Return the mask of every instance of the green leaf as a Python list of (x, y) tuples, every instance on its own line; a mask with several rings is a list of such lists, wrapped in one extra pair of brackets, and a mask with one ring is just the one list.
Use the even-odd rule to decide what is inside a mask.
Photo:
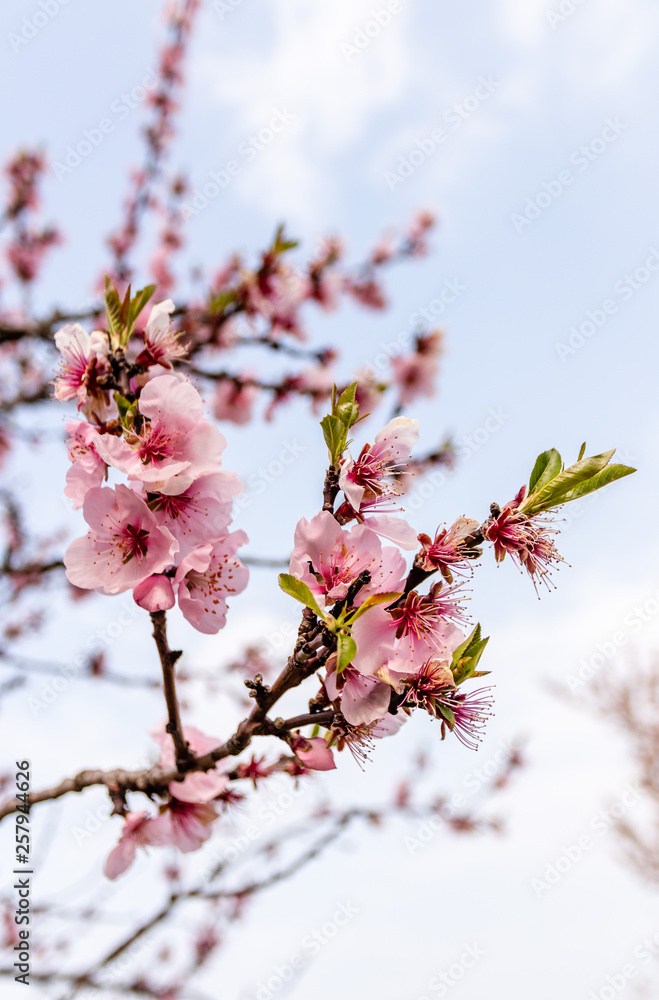
[(563, 495), (562, 504), (577, 499), (606, 485), (609, 483), (625, 477), (630, 474), (635, 473), (636, 469), (622, 465), (616, 464), (608, 465), (589, 479), (581, 483)]
[(113, 347), (119, 345), (121, 338), (121, 317), (122, 303), (116, 288), (108, 276), (106, 274), (105, 279), (105, 290), (104, 295), (108, 325)]
[(294, 239), (287, 239), (284, 235), (284, 224), (281, 224), (278, 228), (276, 232), (272, 247), (272, 252), (276, 254), (280, 254), (296, 247), (299, 245), (299, 241)]
[(338, 417), (327, 415), (320, 422), (325, 442), (327, 446), (331, 465), (336, 465), (346, 446), (347, 434), (347, 428)]
[(357, 382), (348, 386), (337, 400), (337, 388), (335, 384), (332, 391), (332, 406), (331, 413), (325, 416), (320, 422), (332, 465), (336, 466), (348, 443), (347, 439), (349, 430), (359, 418), (359, 409), (356, 399)]
[(562, 465), (560, 453), (555, 449), (551, 449), (539, 455), (536, 461), (529, 481), (528, 492), (529, 495), (541, 489), (557, 475), (560, 473)]
[(584, 441), (580, 449), (578, 457), (578, 461), (580, 461), (583, 457), (585, 453), (586, 446), (586, 442)]
[(435, 700), (435, 706), (436, 708), (442, 716), (451, 731), (454, 729), (455, 723), (455, 714), (451, 708)]
[(472, 632), (462, 644), (454, 650), (451, 665), (451, 669), (456, 684), (460, 684), (469, 677), (482, 675), (476, 673), (476, 668), (490, 638), (481, 639), (481, 631), (480, 624), (477, 624)]
[(359, 407), (356, 401), (356, 392), (358, 383), (354, 382), (346, 388), (339, 398), (333, 409), (333, 415), (339, 418), (346, 427), (347, 430), (354, 425), (359, 418)]
[(278, 579), (280, 588), (285, 592), (309, 608), (323, 621), (327, 621), (328, 617), (325, 612), (321, 610), (314, 596), (308, 586), (303, 581), (299, 580), (291, 574), (287, 574), (281, 573)]
[(357, 645), (354, 639), (348, 634), (344, 632), (340, 632), (337, 636), (337, 662), (336, 669), (339, 674), (352, 662), (357, 652)]
[(541, 489), (536, 491), (525, 499), (518, 508), (520, 512), (530, 515), (553, 508), (567, 501), (562, 498), (580, 484), (590, 479), (606, 467), (616, 449), (614, 449), (599, 455), (583, 459), (572, 465), (558, 474)]
[(236, 300), (236, 290), (230, 290), (228, 291), (223, 291), (211, 296), (208, 305), (209, 311), (214, 315), (224, 313), (227, 308)]
[(136, 294), (130, 301), (129, 313), (127, 319), (127, 326), (125, 336), (125, 341), (128, 341), (133, 332), (136, 321), (139, 315), (154, 293), (157, 287), (154, 283), (140, 290)]
[(138, 405), (137, 401), (131, 402), (117, 391), (115, 391), (114, 398), (118, 408), (120, 421), (122, 426), (130, 430), (134, 425), (134, 417), (137, 411)]
[(388, 593), (382, 593), (369, 596), (345, 621), (345, 624), (352, 625), (362, 615), (371, 608), (380, 604), (390, 604), (403, 595), (399, 592), (392, 592)]

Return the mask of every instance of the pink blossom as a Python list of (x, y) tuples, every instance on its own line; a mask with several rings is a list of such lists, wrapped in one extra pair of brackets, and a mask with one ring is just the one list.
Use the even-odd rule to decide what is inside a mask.
[[(187, 775), (183, 781), (172, 781), (169, 786), (170, 795), (182, 802), (191, 803), (207, 803), (222, 793), (227, 786), (229, 778), (215, 767), (205, 772), (193, 772)], [(193, 726), (183, 726), (183, 736), (194, 753), (198, 755), (205, 754), (221, 745), (222, 741), (215, 737), (208, 736)], [(163, 725), (157, 729), (152, 731), (150, 735), (159, 745), (161, 749), (160, 766), (168, 769), (176, 766), (174, 741)]]
[(321, 404), (331, 396), (334, 379), (328, 364), (317, 364), (302, 370), (295, 380), (298, 390), (306, 393), (312, 398), (312, 413), (319, 413)]
[(384, 514), (378, 514), (374, 516), (365, 516), (364, 512), (369, 510), (374, 505), (362, 504), (361, 512), (358, 516), (358, 520), (380, 537), (393, 542), (404, 550), (411, 551), (417, 547), (417, 537), (414, 529), (405, 519)]
[(322, 510), (309, 521), (302, 517), (296, 528), (293, 552), (290, 563), (290, 572), (306, 583), (314, 593), (323, 596), (326, 604), (332, 604), (346, 596), (350, 587), (362, 572), (369, 571), (371, 580), (360, 588), (354, 602), (358, 606), (372, 593), (393, 591), (402, 592), (405, 563), (401, 554), (391, 546), (383, 549), (378, 536), (365, 525), (358, 525), (350, 530), (342, 529), (332, 514)]
[(152, 828), (162, 844), (169, 843), (186, 853), (199, 849), (211, 834), (211, 825), (219, 817), (216, 810), (210, 803), (185, 802), (173, 797), (157, 818), (152, 821)]
[(488, 718), (492, 715), (493, 698), (490, 694), (491, 688), (482, 688), (466, 693), (458, 689), (447, 688), (445, 693), (437, 696), (437, 702), (451, 711), (453, 719), (449, 722), (446, 717), (442, 718), (442, 738), (444, 738), (446, 728), (453, 732), (462, 744), (471, 750), (477, 750)]
[(523, 486), (513, 501), (509, 502), (489, 524), (484, 530), (485, 538), (494, 543), (496, 562), (502, 562), (507, 552), (520, 568), (524, 568), (530, 575), (537, 590), (536, 576), (549, 587), (549, 578), (552, 565), (563, 561), (551, 537), (558, 530), (547, 527), (547, 521), (537, 516), (529, 516), (516, 510), (524, 497), (526, 490)]
[(120, 483), (115, 489), (97, 487), (88, 491), (83, 506), (84, 517), (92, 530), (87, 535), (72, 542), (64, 556), (67, 578), (75, 586), (85, 589), (102, 589), (105, 593), (114, 594), (132, 588), (154, 573), (159, 573), (172, 563), (178, 544), (167, 528), (158, 525), (155, 516), (135, 493)]
[(418, 430), (419, 422), (405, 417), (395, 417), (377, 434), (373, 445), (365, 444), (357, 460), (353, 460), (349, 452), (341, 468), (339, 484), (349, 502), (355, 511), (359, 512), (363, 502), (386, 496), (399, 495), (401, 491), (395, 480), (395, 475), (405, 467), (406, 461), (418, 439)]
[(364, 368), (355, 373), (355, 379), (357, 380), (356, 401), (358, 404), (360, 413), (365, 415), (370, 413), (378, 407), (381, 401), (383, 392), (386, 387), (384, 383), (378, 382), (374, 372), (368, 368)]
[(101, 417), (106, 416), (110, 406), (110, 395), (98, 385), (97, 377), (110, 371), (107, 361), (109, 346), (107, 336), (98, 331), (88, 334), (78, 323), (64, 325), (55, 335), (55, 343), (62, 356), (59, 370), (54, 382), (55, 388), (54, 395), (60, 402), (78, 398), (78, 408), (89, 415), (94, 411)]
[(175, 307), (172, 299), (166, 299), (152, 307), (143, 335), (144, 347), (136, 359), (137, 364), (148, 365), (157, 364), (165, 368), (172, 368), (171, 362), (183, 358), (187, 355), (187, 347), (179, 342), (179, 333), (171, 329), (170, 315)]
[(316, 737), (309, 739), (302, 737), (293, 738), (292, 747), (296, 755), (306, 769), (321, 771), (336, 769), (336, 765), (332, 751), (323, 737)]
[(149, 493), (146, 499), (149, 508), (155, 513), (158, 523), (168, 528), (177, 540), (182, 554), (206, 542), (210, 538), (217, 538), (225, 532), (231, 520), (232, 497), (241, 490), (242, 486), (235, 473), (221, 470), (216, 473), (198, 478), (189, 487), (179, 494)]
[(341, 711), (347, 722), (354, 726), (370, 724), (387, 714), (391, 697), (391, 689), (389, 685), (373, 676), (366, 676), (354, 668), (349, 666), (338, 676), (335, 671), (329, 672), (325, 682), (325, 687), (329, 698), (333, 701), (339, 698)]
[(437, 592), (421, 597), (413, 591), (407, 595), (405, 603), (390, 610), (380, 606), (372, 608), (353, 625), (352, 634), (359, 648), (353, 662), (355, 667), (364, 674), (375, 675), (382, 666), (396, 672), (408, 674), (430, 657), (452, 652), (464, 639), (464, 634), (449, 620), (461, 614), (451, 597), (443, 599)]
[(175, 596), (170, 579), (163, 575), (152, 575), (141, 582), (133, 591), (133, 598), (138, 606), (151, 613), (159, 611), (171, 610), (175, 603)]
[(128, 474), (129, 479), (144, 482), (152, 489), (172, 495), (182, 492), (199, 476), (219, 471), (221, 467), (221, 454), (226, 444), (224, 437), (209, 421), (203, 419), (201, 398), (192, 384), (173, 375), (162, 375), (150, 380), (142, 391), (139, 402), (139, 411), (148, 421), (139, 433), (131, 433), (126, 440), (104, 434), (97, 443), (97, 451), (107, 463)]
[(192, 551), (181, 560), (174, 579), (174, 585), (178, 587), (178, 604), (186, 620), (203, 634), (214, 634), (225, 625), (227, 608), (225, 597), (229, 594), (237, 594), (244, 590), (248, 581), (249, 571), (235, 556), (237, 549), (249, 540), (244, 531), (237, 531), (223, 537), (208, 542)]
[(135, 858), (137, 847), (159, 844), (163, 842), (161, 833), (157, 825), (157, 821), (150, 817), (146, 811), (138, 813), (127, 813), (120, 840), (116, 846), (110, 853), (106, 861), (104, 872), (107, 878), (114, 879), (127, 870)]
[(329, 742), (330, 747), (336, 745), (339, 752), (347, 747), (350, 752), (360, 767), (367, 760), (372, 749), (374, 740), (383, 738), (396, 734), (408, 717), (403, 713), (393, 715), (386, 712), (383, 716), (367, 723), (351, 724), (344, 716), (336, 716), (332, 724), (331, 736)]
[(417, 335), (414, 353), (408, 356), (392, 358), (391, 364), (394, 375), (394, 380), (398, 388), (398, 400), (401, 407), (410, 403), (420, 396), (433, 397), (435, 390), (435, 380), (438, 370), (438, 359), (442, 352), (442, 335), (440, 331)]
[(216, 420), (226, 420), (241, 425), (249, 422), (252, 417), (253, 406), (258, 396), (258, 391), (255, 386), (231, 380), (218, 382), (213, 403), (213, 412)]
[(310, 277), (308, 297), (318, 302), (325, 311), (332, 311), (337, 308), (340, 296), (344, 286), (344, 276), (338, 271), (327, 266), (324, 260), (320, 265), (310, 271)]
[(65, 495), (72, 500), (74, 509), (82, 507), (87, 492), (92, 488), (100, 486), (105, 477), (106, 465), (95, 450), (95, 442), (99, 436), (97, 429), (85, 421), (71, 421), (65, 426), (68, 434), (67, 449), (72, 465), (66, 475)]
[(383, 290), (381, 286), (373, 276), (366, 276), (355, 279), (349, 280), (346, 286), (347, 290), (365, 307), (379, 310), (385, 308), (387, 303)]
[(420, 534), (417, 539), (421, 544), (421, 549), (414, 563), (426, 572), (439, 569), (444, 577), (450, 582), (452, 581), (451, 571), (455, 571), (463, 574), (469, 570), (469, 560), (472, 553), (464, 547), (464, 541), (478, 529), (480, 522), (462, 516), (456, 520), (449, 529), (438, 529), (433, 541), (427, 534)]

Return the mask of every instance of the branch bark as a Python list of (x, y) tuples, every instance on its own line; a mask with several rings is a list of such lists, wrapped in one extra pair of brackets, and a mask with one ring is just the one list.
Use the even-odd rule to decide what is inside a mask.
[(165, 729), (172, 737), (175, 749), (175, 756), (178, 772), (183, 773), (187, 763), (195, 759), (184, 736), (176, 691), (175, 666), (183, 651), (172, 651), (168, 643), (166, 629), (166, 611), (157, 611), (150, 614), (153, 627), (153, 635), (159, 655), (163, 674), (163, 685), (168, 714), (168, 721)]

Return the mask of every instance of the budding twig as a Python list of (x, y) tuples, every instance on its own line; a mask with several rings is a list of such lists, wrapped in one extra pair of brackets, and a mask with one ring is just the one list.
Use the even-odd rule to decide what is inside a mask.
[(157, 611), (150, 614), (153, 625), (153, 636), (159, 653), (163, 675), (163, 684), (168, 713), (168, 721), (165, 729), (172, 737), (174, 744), (178, 772), (183, 773), (186, 764), (194, 757), (183, 734), (176, 691), (175, 674), (175, 664), (182, 654), (182, 651), (173, 651), (169, 648), (166, 631), (166, 611)]

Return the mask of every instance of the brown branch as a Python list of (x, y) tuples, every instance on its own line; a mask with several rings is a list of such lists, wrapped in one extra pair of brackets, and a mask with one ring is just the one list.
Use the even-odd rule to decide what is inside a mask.
[[(324, 629), (317, 623), (314, 614), (305, 608), (295, 649), (284, 669), (271, 687), (265, 690), (249, 716), (241, 722), (233, 735), (223, 744), (200, 756), (187, 755), (176, 768), (156, 767), (134, 771), (119, 768), (108, 771), (87, 769), (51, 788), (29, 794), (29, 805), (59, 798), (71, 792), (79, 792), (88, 787), (104, 785), (112, 791), (140, 791), (149, 795), (165, 793), (171, 781), (181, 781), (187, 773), (212, 770), (218, 761), (242, 753), (249, 745), (253, 737), (278, 735), (300, 726), (299, 717), (276, 724), (267, 718), (268, 713), (284, 694), (300, 684), (321, 666), (329, 651), (317, 643)], [(0, 820), (16, 811), (19, 802), (12, 798), (0, 807)]]
[(339, 491), (338, 475), (338, 471), (334, 466), (330, 466), (327, 471), (325, 478), (323, 489), (323, 510), (334, 514), (334, 505), (336, 497)]
[(157, 611), (150, 614), (153, 627), (153, 635), (159, 655), (163, 674), (163, 685), (168, 714), (168, 721), (166, 725), (166, 730), (172, 737), (174, 743), (177, 768), (182, 774), (186, 764), (194, 758), (188, 743), (184, 738), (176, 691), (175, 666), (183, 651), (172, 651), (168, 645), (166, 629), (166, 611)]

